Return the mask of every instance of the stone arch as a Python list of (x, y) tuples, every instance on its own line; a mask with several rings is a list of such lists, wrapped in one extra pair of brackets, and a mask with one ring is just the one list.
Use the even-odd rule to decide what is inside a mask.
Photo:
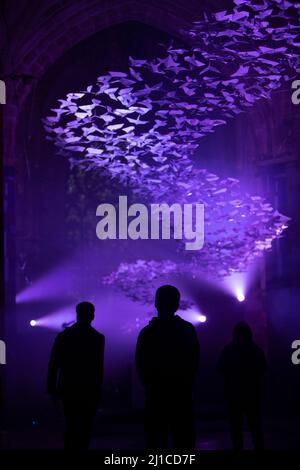
[(184, 1), (160, 0), (64, 0), (49, 0), (45, 2), (38, 2), (32, 1), (29, 8), (27, 2), (19, 0), (18, 5), (19, 17), (15, 19), (15, 27), (18, 32), (12, 39), (6, 50), (4, 65), (4, 73), (7, 77), (7, 104), (5, 108), (4, 123), (4, 152), (6, 164), (13, 166), (16, 162), (17, 148), (16, 139), (18, 124), (18, 119), (26, 99), (32, 90), (36, 81), (40, 79), (52, 64), (68, 50), (91, 35), (116, 24), (131, 20), (140, 22), (149, 25), (178, 37), (182, 37), (181, 31), (188, 28), (194, 20), (200, 17), (204, 7), (211, 9), (215, 2), (210, 2), (209, 8), (204, 1), (201, 6), (197, 0)]

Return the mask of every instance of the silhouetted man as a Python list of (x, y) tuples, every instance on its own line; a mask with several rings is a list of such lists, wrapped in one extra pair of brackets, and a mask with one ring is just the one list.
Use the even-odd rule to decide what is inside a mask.
[(227, 402), (229, 415), (232, 441), (234, 449), (239, 451), (243, 449), (243, 418), (247, 418), (255, 450), (263, 450), (264, 444), (261, 416), (261, 404), (263, 380), (267, 367), (265, 356), (263, 350), (253, 342), (251, 327), (245, 322), (240, 322), (235, 327), (233, 331), (233, 339), (231, 343), (224, 348), (220, 356), (218, 367), (224, 378), (225, 392), (225, 397)]
[(91, 326), (94, 316), (95, 306), (88, 302), (81, 302), (76, 306), (77, 322), (72, 326), (67, 328), (56, 337), (52, 350), (49, 363), (47, 385), (47, 391), (53, 398), (62, 400), (66, 423), (65, 444), (65, 450), (87, 450), (90, 444), (93, 422), (101, 395), (103, 375), (103, 363), (105, 338)]
[(148, 449), (165, 449), (168, 445), (168, 435), (170, 430), (173, 441), (173, 447), (177, 449), (193, 449), (195, 445), (195, 438), (192, 397), (193, 380), (197, 370), (199, 351), (199, 345), (195, 327), (175, 314), (178, 309), (180, 300), (180, 294), (176, 287), (166, 285), (161, 287), (156, 291), (155, 305), (159, 317), (154, 317), (146, 327), (142, 329), (137, 340), (136, 355), (136, 362), (138, 374), (145, 389), (146, 400), (145, 407), (145, 430)]

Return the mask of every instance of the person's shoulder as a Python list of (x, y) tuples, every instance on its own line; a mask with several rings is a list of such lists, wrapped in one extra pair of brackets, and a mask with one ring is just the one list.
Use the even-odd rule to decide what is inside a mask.
[(150, 332), (152, 328), (152, 327), (151, 323), (150, 323), (146, 325), (140, 330), (139, 335), (139, 336), (143, 336)]
[(90, 335), (91, 341), (96, 342), (100, 344), (101, 343), (105, 343), (105, 336), (99, 331), (92, 327), (91, 327), (90, 331)]
[(68, 344), (69, 339), (73, 337), (72, 336), (71, 327), (67, 327), (69, 328), (66, 328), (62, 331), (57, 334), (55, 338), (55, 344), (60, 347), (63, 347), (67, 342)]
[(139, 339), (144, 338), (151, 337), (154, 333), (155, 335), (156, 327), (158, 322), (155, 319), (155, 317), (153, 317), (148, 324), (143, 327), (140, 331), (138, 335)]
[(195, 326), (190, 322), (184, 319), (178, 315), (176, 315), (175, 318), (177, 322), (180, 326), (181, 328), (185, 328), (188, 331), (196, 331)]
[(58, 341), (59, 341), (63, 340), (69, 336), (73, 333), (73, 328), (71, 327), (67, 327), (62, 331), (57, 334), (56, 339)]
[(91, 327), (91, 332), (95, 338), (97, 338), (99, 340), (103, 341), (105, 340), (105, 336), (97, 330), (95, 328)]

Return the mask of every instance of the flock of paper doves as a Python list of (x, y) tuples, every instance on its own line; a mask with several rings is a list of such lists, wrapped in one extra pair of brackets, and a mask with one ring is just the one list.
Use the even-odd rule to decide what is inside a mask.
[(166, 48), (165, 56), (150, 60), (131, 59), (128, 73), (113, 71), (98, 77), (96, 84), (88, 86), (85, 90), (68, 94), (43, 122), (49, 137), (54, 141), (61, 155), (66, 155), (72, 165), (78, 165), (87, 171), (101, 168), (122, 184), (130, 186), (140, 202), (205, 203), (205, 244), (202, 250), (195, 252), (185, 251), (183, 241), (177, 241), (182, 261), (177, 263), (166, 260), (159, 262), (139, 260), (130, 264), (122, 263), (117, 271), (106, 278), (105, 282), (114, 284), (135, 300), (148, 301), (146, 282), (148, 281), (152, 297), (151, 282), (159, 276), (185, 272), (194, 273), (205, 272), (208, 276), (223, 277), (235, 271), (243, 271), (254, 258), (270, 247), (273, 239), (279, 237), (287, 225), (288, 218), (277, 212), (262, 197), (250, 195), (244, 192), (239, 181), (232, 178), (222, 178), (196, 166), (192, 158), (200, 139), (250, 107), (261, 98), (271, 99), (273, 91), (282, 86), (283, 82), (295, 78), (300, 70), (299, 43), (299, 25), (300, 3), (284, 0), (234, 0), (232, 12), (223, 11), (213, 14), (205, 14), (186, 34), (189, 46), (178, 48), (171, 45)]

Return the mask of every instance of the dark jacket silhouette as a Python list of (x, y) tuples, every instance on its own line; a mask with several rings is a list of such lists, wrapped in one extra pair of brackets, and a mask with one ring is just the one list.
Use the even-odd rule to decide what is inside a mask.
[(182, 388), (191, 388), (198, 365), (198, 356), (199, 348), (198, 341), (194, 326), (177, 315), (166, 320), (155, 316), (149, 323), (140, 333), (137, 344), (136, 355), (136, 363), (139, 376), (146, 389), (171, 390)]
[(261, 419), (261, 403), (263, 388), (263, 381), (267, 368), (266, 360), (263, 350), (253, 341), (251, 328), (245, 323), (241, 322), (234, 327), (232, 342), (224, 348), (220, 356), (218, 367), (224, 378), (224, 383), (225, 397), (227, 402), (228, 408), (233, 445), (236, 450), (241, 450), (243, 447), (243, 418), (247, 418), (254, 446), (257, 450), (261, 450), (264, 446), (263, 439), (263, 433)]
[(47, 391), (51, 396), (62, 400), (66, 421), (65, 448), (70, 449), (87, 449), (90, 441), (93, 421), (101, 395), (103, 377), (104, 337), (91, 326), (91, 322), (94, 317), (94, 306), (86, 301), (77, 305), (77, 323), (61, 332), (56, 338), (51, 353), (48, 370)]
[(174, 447), (192, 449), (195, 445), (195, 440), (192, 403), (192, 387), (198, 364), (199, 346), (197, 335), (193, 325), (174, 314), (178, 307), (180, 295), (177, 289), (172, 286), (163, 286), (157, 290), (156, 299), (156, 305), (158, 312), (158, 317), (153, 318), (148, 325), (140, 333), (137, 341), (136, 354), (136, 364), (139, 377), (145, 389), (146, 401), (145, 408), (145, 425), (147, 448), (163, 449), (167, 447), (168, 441), (168, 432), (171, 432)]

